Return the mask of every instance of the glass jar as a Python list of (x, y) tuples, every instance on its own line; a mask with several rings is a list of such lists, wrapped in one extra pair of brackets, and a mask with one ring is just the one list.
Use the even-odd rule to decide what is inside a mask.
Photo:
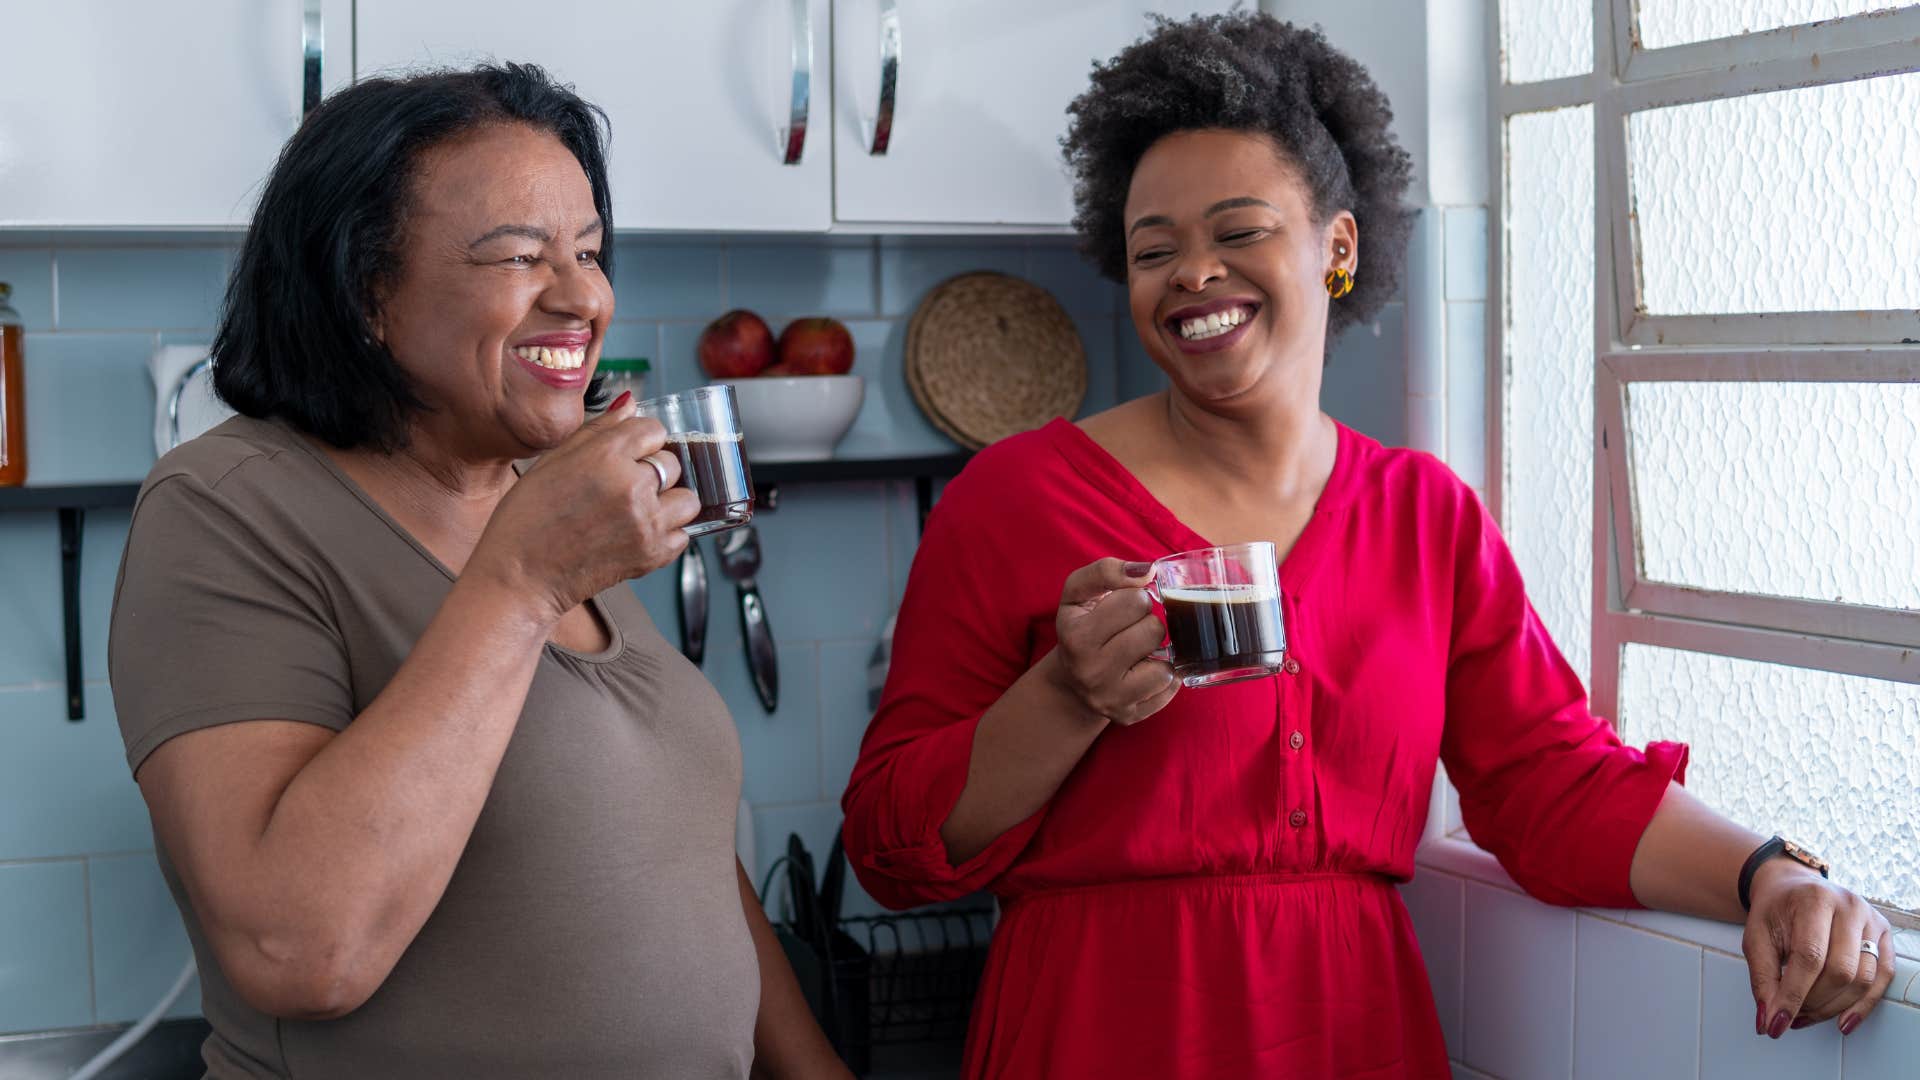
[(597, 374), (601, 379), (606, 402), (610, 403), (623, 392), (631, 392), (635, 401), (645, 400), (644, 384), (651, 365), (646, 358), (601, 358), (597, 368)]
[(24, 424), (25, 402), (23, 379), (24, 355), (24, 325), (20, 315), (9, 303), (12, 290), (9, 284), (0, 281), (0, 487), (22, 486), (26, 480), (26, 434)]

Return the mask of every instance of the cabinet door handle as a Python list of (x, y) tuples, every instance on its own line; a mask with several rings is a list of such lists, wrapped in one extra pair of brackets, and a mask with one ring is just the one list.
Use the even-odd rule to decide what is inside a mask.
[(322, 96), (322, 60), (324, 40), (321, 12), (321, 0), (304, 0), (302, 27), (302, 121), (319, 104)]
[(885, 156), (889, 147), (894, 121), (898, 75), (901, 52), (900, 20), (897, 0), (882, 0), (880, 10), (880, 31), (881, 65), (879, 103), (873, 126), (870, 150), (871, 156)]
[(787, 125), (778, 133), (783, 165), (799, 165), (802, 161), (810, 113), (810, 89), (814, 47), (812, 26), (809, 10), (809, 0), (789, 0), (792, 25), (790, 110)]

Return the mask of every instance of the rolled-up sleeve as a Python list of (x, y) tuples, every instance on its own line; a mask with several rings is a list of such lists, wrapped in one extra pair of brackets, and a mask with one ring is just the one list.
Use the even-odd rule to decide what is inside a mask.
[(1643, 750), (1624, 744), (1611, 724), (1591, 712), (1582, 683), (1556, 647), (1527, 598), (1517, 566), (1490, 516), (1469, 493), (1455, 564), (1455, 594), (1442, 760), (1460, 795), (1463, 820), (1476, 843), (1496, 855), (1509, 874), (1534, 897), (1553, 904), (1638, 908), (1629, 883), (1632, 859), (1642, 834), (1672, 782), (1683, 782), (1688, 750), (1682, 743), (1653, 742)]
[(983, 889), (1007, 870), (1037, 831), (1045, 809), (1004, 833), (978, 855), (958, 865), (950, 863), (940, 831), (965, 787), (978, 720), (1029, 667), (1028, 620), (1015, 606), (1003, 575), (996, 575), (990, 530), (995, 514), (965, 474), (951, 483), (927, 525), (896, 623), (889, 674), (879, 708), (867, 732), (843, 802), (845, 849), (861, 885), (878, 901), (895, 909), (950, 899)]

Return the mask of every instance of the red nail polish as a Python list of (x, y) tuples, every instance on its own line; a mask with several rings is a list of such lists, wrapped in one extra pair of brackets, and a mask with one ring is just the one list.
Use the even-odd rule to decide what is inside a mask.
[(1756, 1020), (1756, 1036), (1766, 1034), (1766, 1002), (1761, 1002), (1757, 1004)]
[(1777, 1012), (1768, 1028), (1769, 1037), (1776, 1040), (1782, 1037), (1788, 1029), (1792, 1019), (1791, 1015), (1784, 1009)]
[(1853, 1014), (1843, 1018), (1839, 1026), (1839, 1030), (1843, 1036), (1850, 1035), (1859, 1025), (1862, 1018), (1857, 1014)]
[(609, 410), (620, 408), (632, 400), (632, 391), (624, 391), (608, 406)]

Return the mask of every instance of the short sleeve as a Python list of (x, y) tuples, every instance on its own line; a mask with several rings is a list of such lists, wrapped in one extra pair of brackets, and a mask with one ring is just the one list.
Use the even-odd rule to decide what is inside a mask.
[(1688, 748), (1678, 743), (1654, 742), (1642, 750), (1624, 744), (1607, 720), (1592, 715), (1582, 683), (1555, 646), (1526, 596), (1519, 571), (1492, 518), (1469, 492), (1463, 492), (1465, 504), (1454, 569), (1455, 590), (1442, 756), (1449, 777), (1460, 791), (1462, 818), (1475, 842), (1493, 853), (1516, 882), (1537, 898), (1556, 904), (1638, 908), (1629, 884), (1632, 859), (1641, 837), (1671, 782), (1683, 780)]
[(109, 637), (109, 668), (112, 690), (130, 767), (137, 770), (148, 754), (168, 739), (190, 731), (244, 720), (293, 720), (343, 730), (355, 714), (346, 652), (320, 585), (304, 574), (287, 538), (272, 535), (268, 524), (279, 516), (235, 504), (214, 485), (190, 475), (175, 474), (153, 481), (136, 504), (115, 595)]
[(956, 898), (982, 889), (1006, 871), (1031, 840), (1045, 814), (1044, 809), (1001, 835), (985, 850), (958, 866), (950, 864), (940, 832), (965, 787), (978, 720), (1029, 668), (1027, 618), (1005, 599), (1010, 591), (989, 570), (987, 527), (996, 517), (964, 476), (953, 482), (929, 520), (896, 622), (889, 673), (879, 708), (865, 738), (843, 802), (845, 850), (863, 887), (878, 901), (896, 909)]

